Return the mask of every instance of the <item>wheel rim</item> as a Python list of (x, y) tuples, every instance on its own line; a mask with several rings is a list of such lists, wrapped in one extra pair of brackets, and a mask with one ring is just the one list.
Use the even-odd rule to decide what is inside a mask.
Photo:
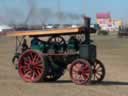
[(80, 60), (76, 60), (76, 61), (72, 63), (70, 70), (70, 74), (71, 78), (74, 83), (82, 85), (83, 84), (87, 84), (90, 79), (91, 75), (91, 70), (90, 65), (87, 61), (79, 59)]
[(45, 67), (43, 61), (42, 57), (39, 52), (33, 51), (34, 50), (30, 50), (26, 52), (21, 56), (21, 57), (19, 61), (19, 65), (18, 63), (19, 67), (19, 73), (21, 77), (24, 81), (31, 82), (37, 82), (41, 80), (44, 74)]
[(104, 79), (105, 75), (105, 68), (103, 64), (100, 62), (102, 61), (96, 60), (97, 61), (93, 64), (95, 65), (92, 65), (93, 74), (92, 79), (93, 81), (92, 82), (96, 83), (102, 81)]

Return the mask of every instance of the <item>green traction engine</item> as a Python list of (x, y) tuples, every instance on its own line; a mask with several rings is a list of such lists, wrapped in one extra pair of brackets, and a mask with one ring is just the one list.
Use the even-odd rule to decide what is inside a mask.
[[(60, 35), (62, 34), (53, 35), (48, 38), (48, 40), (42, 40), (43, 37), (37, 36), (32, 36), (31, 39), (32, 37), (30, 44), (28, 45), (26, 40), (24, 36), (21, 40), (17, 39), (16, 45), (19, 40), (20, 41), (18, 45), (16, 46), (20, 46), (22, 48), (16, 47), (16, 51), (15, 55), (12, 60), (18, 70), (20, 76), (24, 81), (29, 82), (38, 82), (42, 81), (47, 82), (52, 82), (58, 80), (64, 73), (66, 69), (68, 69), (71, 79), (75, 84), (79, 84), (81, 85), (89, 83), (90, 81), (93, 83), (101, 82), (104, 79), (105, 75), (105, 70), (104, 66), (101, 61), (98, 60), (96, 54), (97, 54), (96, 49), (96, 45), (93, 44), (92, 40), (90, 40), (90, 18), (85, 17), (85, 23), (84, 27), (81, 27), (84, 29), (82, 33), (65, 36)], [(84, 38), (81, 37), (77, 38), (77, 35), (85, 36), (84, 37)]]

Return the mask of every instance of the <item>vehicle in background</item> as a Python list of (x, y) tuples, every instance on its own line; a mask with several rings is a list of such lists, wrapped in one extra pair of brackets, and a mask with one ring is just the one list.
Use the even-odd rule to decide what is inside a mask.
[(13, 27), (11, 27), (7, 25), (0, 25), (0, 32), (4, 32), (13, 30)]

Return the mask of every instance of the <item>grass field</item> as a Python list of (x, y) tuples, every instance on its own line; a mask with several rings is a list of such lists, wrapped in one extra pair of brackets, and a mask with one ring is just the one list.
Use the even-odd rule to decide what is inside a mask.
[(0, 96), (128, 96), (128, 39), (124, 38), (119, 38), (115, 35), (103, 36), (98, 36), (96, 35), (91, 38), (94, 39), (97, 46), (98, 59), (99, 59), (104, 63), (106, 70), (106, 75), (104, 80), (101, 84), (83, 86), (77, 85), (71, 82), (71, 81), (67, 70), (65, 74), (65, 75), (56, 82), (52, 83), (33, 83), (35, 84), (29, 83), (25, 83), (19, 76), (17, 71), (12, 64), (11, 61), (14, 52), (14, 48), (15, 42), (14, 38), (0, 37)]

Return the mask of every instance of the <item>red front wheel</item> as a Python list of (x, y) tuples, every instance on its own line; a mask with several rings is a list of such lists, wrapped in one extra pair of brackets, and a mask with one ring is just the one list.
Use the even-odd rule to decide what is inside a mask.
[(29, 82), (37, 82), (41, 81), (44, 76), (45, 72), (45, 67), (43, 57), (41, 53), (37, 51), (33, 50), (28, 50), (22, 54), (19, 60), (19, 65), (18, 63), (19, 70), (18, 68), (19, 74), (24, 81)]
[(69, 72), (70, 72), (70, 76), (72, 80), (75, 84), (77, 84), (81, 85), (86, 84), (90, 81), (92, 73), (91, 67), (88, 61), (82, 59), (78, 59), (76, 60), (73, 62), (72, 62)]

